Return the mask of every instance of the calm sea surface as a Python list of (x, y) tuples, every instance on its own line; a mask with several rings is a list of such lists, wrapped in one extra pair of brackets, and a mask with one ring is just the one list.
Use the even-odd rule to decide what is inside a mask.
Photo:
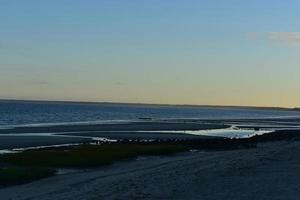
[(74, 103), (60, 103), (38, 102), (0, 102), (0, 126), (15, 125), (41, 124), (48, 123), (64, 123), (87, 122), (96, 122), (110, 120), (134, 120), (139, 118), (148, 117), (159, 119), (180, 118), (220, 119), (237, 118), (253, 118), (286, 117), (300, 117), (300, 112), (292, 111), (275, 110), (265, 109), (230, 108), (196, 107), (164, 106), (136, 105), (112, 104), (96, 104)]

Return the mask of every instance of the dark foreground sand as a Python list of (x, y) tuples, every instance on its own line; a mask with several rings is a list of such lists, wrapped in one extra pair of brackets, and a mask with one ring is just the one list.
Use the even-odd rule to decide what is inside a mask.
[(300, 196), (300, 141), (289, 141), (260, 143), (257, 148), (224, 151), (196, 152), (184, 153), (168, 157), (156, 157), (140, 158), (135, 161), (130, 161), (121, 163), (117, 163), (112, 166), (96, 170), (62, 175), (57, 176), (24, 185), (1, 189), (0, 194), (1, 200), (15, 199), (46, 200), (53, 200), (118, 199), (176, 199), (181, 200), (185, 199), (220, 200), (254, 200), (271, 200), (288, 200), (292, 199), (298, 200)]

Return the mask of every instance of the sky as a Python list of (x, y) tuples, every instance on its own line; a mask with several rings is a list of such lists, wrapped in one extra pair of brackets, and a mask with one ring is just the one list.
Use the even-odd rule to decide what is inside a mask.
[(0, 0), (0, 99), (24, 99), (114, 102), (214, 105), (279, 106), (284, 107), (300, 107), (300, 0), (185, 0), (59, 0), (44, 1), (36, 0)]

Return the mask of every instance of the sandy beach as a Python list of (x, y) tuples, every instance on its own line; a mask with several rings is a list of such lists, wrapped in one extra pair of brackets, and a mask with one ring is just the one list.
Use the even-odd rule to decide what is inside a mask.
[(129, 199), (146, 199), (150, 200), (163, 199), (196, 199), (212, 200), (225, 199), (249, 200), (256, 199), (297, 199), (300, 195), (300, 147), (299, 132), (293, 129), (278, 131), (270, 134), (258, 135), (250, 138), (238, 139), (226, 139), (219, 137), (200, 135), (191, 135), (183, 133), (167, 133), (172, 130), (195, 130), (220, 129), (228, 127), (221, 121), (217, 123), (190, 123), (148, 122), (124, 124), (80, 125), (37, 127), (19, 127), (12, 129), (1, 129), (1, 136), (0, 149), (5, 149), (60, 144), (89, 143), (93, 137), (103, 137), (111, 139), (136, 139), (140, 140), (147, 139), (153, 139), (157, 141), (178, 142), (188, 143), (202, 148), (202, 150), (193, 150), (166, 156), (141, 156), (133, 159), (118, 161), (111, 165), (90, 169), (63, 169), (58, 175), (25, 184), (0, 188), (0, 194), (1, 200), (56, 200)]
[(173, 156), (161, 157), (141, 157), (133, 161), (118, 162), (111, 166), (89, 171), (84, 171), (61, 175), (38, 181), (29, 184), (0, 189), (0, 193), (1, 199), (19, 200), (32, 199), (30, 200), (71, 199), (171, 199), (245, 199), (280, 199), (284, 200), (293, 199), (299, 199), (300, 193), (300, 160), (299, 156), (300, 150), (300, 141), (282, 141), (280, 142), (273, 142), (261, 143), (255, 148), (225, 151), (206, 151), (182, 153)]

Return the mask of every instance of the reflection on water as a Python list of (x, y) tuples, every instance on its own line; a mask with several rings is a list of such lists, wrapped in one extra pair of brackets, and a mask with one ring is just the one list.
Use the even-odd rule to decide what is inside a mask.
[(4, 150), (0, 150), (0, 155), (3, 154), (13, 153), (17, 153), (19, 151), (5, 149)]
[(203, 136), (213, 136), (217, 137), (236, 138), (248, 138), (257, 135), (261, 135), (263, 134), (272, 132), (274, 130), (254, 130), (240, 129), (236, 129), (231, 128), (227, 129), (221, 129), (203, 130), (197, 130), (193, 131), (189, 130), (183, 131), (156, 131), (154, 132), (170, 133), (187, 134)]
[(217, 136), (232, 138), (248, 138), (257, 135), (261, 135), (263, 134), (272, 132), (273, 131), (261, 130), (257, 130), (259, 131), (253, 130), (245, 130), (239, 129), (241, 130), (227, 129), (220, 129), (218, 130), (210, 130), (192, 131), (186, 131), (185, 133), (189, 134), (198, 135)]

